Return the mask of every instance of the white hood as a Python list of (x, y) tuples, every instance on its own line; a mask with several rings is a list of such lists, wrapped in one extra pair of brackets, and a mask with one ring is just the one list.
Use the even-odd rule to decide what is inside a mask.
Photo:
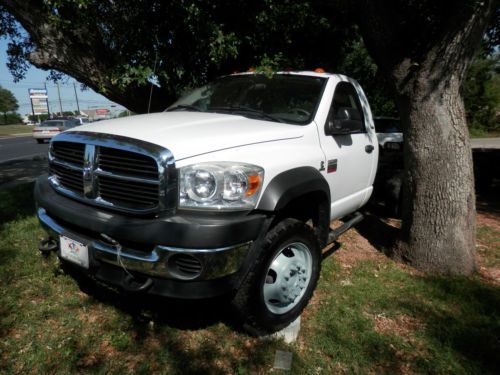
[(211, 113), (204, 113), (180, 111), (176, 112), (166, 112), (120, 118), (107, 121), (98, 122), (77, 127), (73, 131), (112, 134), (141, 140), (168, 148), (173, 154), (176, 160), (180, 160), (190, 157), (220, 150), (253, 144), (302, 137), (304, 132), (302, 127), (288, 124), (250, 119), (241, 116)]

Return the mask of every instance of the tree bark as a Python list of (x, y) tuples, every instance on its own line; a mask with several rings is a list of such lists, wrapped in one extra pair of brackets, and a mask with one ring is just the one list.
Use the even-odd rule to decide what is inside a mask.
[(475, 199), (472, 158), (463, 102), (460, 93), (460, 88), (471, 60), (485, 30), (496, 1), (473, 2), (466, 0), (460, 1), (451, 8), (446, 4), (430, 1), (424, 1), (411, 4), (403, 1), (391, 0), (381, 4), (368, 1), (364, 2), (363, 13), (359, 21), (361, 32), (369, 51), (384, 75), (392, 82), (404, 130), (405, 179), (403, 185), (403, 217), (401, 234), (394, 250), (394, 256), (423, 271), (450, 274), (470, 274), (476, 270), (475, 251)]
[(429, 95), (421, 86), (427, 86), (427, 77), (421, 77), (416, 80), (423, 83), (412, 89), (407, 95), (398, 95), (402, 121), (406, 125), (405, 142), (405, 180), (403, 190), (403, 221), (401, 235), (394, 252), (395, 256), (417, 268), (425, 271), (452, 274), (469, 274), (476, 270), (475, 255), (475, 202), (472, 157), (463, 103), (459, 92), (460, 80), (454, 77), (448, 84), (433, 90)]

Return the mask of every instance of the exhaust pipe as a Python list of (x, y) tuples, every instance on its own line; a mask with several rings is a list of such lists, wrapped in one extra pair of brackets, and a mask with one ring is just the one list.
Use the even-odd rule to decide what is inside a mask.
[(49, 236), (48, 238), (41, 240), (38, 245), (38, 249), (43, 256), (48, 256), (52, 252), (53, 252), (57, 251), (58, 247), (58, 242)]

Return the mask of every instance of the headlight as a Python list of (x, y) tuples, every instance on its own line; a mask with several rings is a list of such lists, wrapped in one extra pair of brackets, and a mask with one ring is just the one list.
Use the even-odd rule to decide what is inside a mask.
[(180, 195), (179, 206), (183, 208), (193, 208), (223, 210), (233, 210), (250, 209), (254, 208), (259, 196), (263, 182), (264, 172), (262, 168), (254, 165), (228, 162), (217, 162), (213, 163), (202, 163), (184, 167), (180, 169)]

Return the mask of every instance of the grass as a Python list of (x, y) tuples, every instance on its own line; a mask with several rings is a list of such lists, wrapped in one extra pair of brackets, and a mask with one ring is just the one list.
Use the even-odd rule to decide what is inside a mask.
[[(302, 317), (301, 335), (297, 343), (289, 345), (277, 340), (258, 340), (239, 332), (224, 301), (206, 301), (191, 303), (126, 296), (106, 287), (71, 277), (62, 269), (54, 257), (45, 259), (37, 254), (36, 243), (44, 235), (34, 216), (33, 202), (30, 184), (0, 193), (0, 373), (12, 374), (79, 373), (114, 374), (245, 374), (288, 373), (272, 369), (276, 349), (293, 352), (292, 374), (371, 373), (495, 374), (500, 370), (497, 355), (500, 351), (500, 296), (499, 287), (476, 276), (469, 278), (451, 278), (422, 275), (389, 260), (377, 252), (363, 254), (360, 237), (354, 230), (341, 237), (340, 249), (324, 261), (322, 275), (315, 295)], [(480, 255), (490, 262), (498, 262), (498, 231), (484, 225), (478, 232), (478, 240), (486, 250)], [(349, 258), (349, 253), (369, 256)]]
[(0, 136), (15, 135), (15, 134), (32, 133), (32, 126), (22, 125), (0, 125)]
[(476, 128), (472, 127), (470, 128), (469, 129), (469, 134), (471, 138), (489, 138), (500, 137), (500, 131), (491, 131), (489, 132), (481, 128)]
[(477, 232), (477, 241), (478, 243), (477, 250), (480, 256), (482, 256), (485, 266), (490, 267), (500, 268), (500, 232), (488, 226), (483, 225), (478, 227)]

